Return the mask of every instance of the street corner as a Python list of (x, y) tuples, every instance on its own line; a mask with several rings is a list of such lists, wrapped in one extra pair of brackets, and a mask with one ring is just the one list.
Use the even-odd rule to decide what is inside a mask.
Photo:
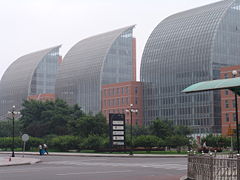
[(11, 166), (24, 165), (28, 165), (35, 164), (41, 162), (41, 159), (33, 158), (16, 157), (15, 157), (0, 157), (0, 167), (5, 166)]

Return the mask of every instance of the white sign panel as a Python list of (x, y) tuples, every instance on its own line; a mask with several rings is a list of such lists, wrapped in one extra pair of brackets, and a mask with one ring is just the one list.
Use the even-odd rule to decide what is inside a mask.
[(124, 135), (124, 131), (113, 131), (113, 135)]
[(124, 142), (113, 142), (113, 145), (124, 145)]
[(113, 136), (113, 140), (124, 140), (124, 136)]
[(113, 121), (112, 124), (115, 125), (124, 125), (124, 121)]
[(113, 130), (124, 130), (124, 126), (113, 126)]
[(29, 140), (29, 135), (27, 134), (23, 134), (22, 137), (22, 141), (26, 142), (27, 141)]

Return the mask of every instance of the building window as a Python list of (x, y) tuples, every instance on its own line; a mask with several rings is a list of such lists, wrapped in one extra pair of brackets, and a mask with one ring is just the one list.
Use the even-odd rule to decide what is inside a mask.
[(135, 94), (139, 93), (138, 92), (138, 87), (135, 87)]
[(228, 100), (225, 100), (225, 108), (229, 108), (229, 105)]
[(235, 108), (235, 100), (232, 100), (232, 107)]
[(138, 99), (139, 98), (135, 97), (135, 104), (138, 104)]
[(124, 93), (124, 88), (122, 88), (122, 96)]
[(112, 90), (112, 94), (114, 97), (115, 94), (114, 87)]
[(229, 122), (229, 114), (226, 113), (225, 116), (225, 121), (228, 122)]
[(119, 92), (119, 88), (117, 88), (117, 95), (121, 94)]
[(236, 121), (236, 113), (233, 113), (233, 121)]
[(225, 80), (226, 79), (228, 78), (228, 74), (226, 72), (224, 75)]
[(126, 94), (128, 94), (128, 87), (126, 87)]
[(225, 95), (228, 95), (229, 93), (229, 91), (227, 90), (225, 90)]
[(104, 96), (106, 96), (106, 89), (104, 89)]

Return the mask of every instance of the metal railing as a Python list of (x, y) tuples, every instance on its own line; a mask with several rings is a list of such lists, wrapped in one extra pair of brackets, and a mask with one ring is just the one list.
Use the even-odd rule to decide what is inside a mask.
[(210, 154), (205, 155), (207, 154), (198, 155), (194, 153), (189, 153), (188, 158), (188, 170), (187, 175), (189, 179), (198, 180), (240, 180), (240, 156), (234, 155), (235, 156), (229, 155), (219, 155), (221, 156)]

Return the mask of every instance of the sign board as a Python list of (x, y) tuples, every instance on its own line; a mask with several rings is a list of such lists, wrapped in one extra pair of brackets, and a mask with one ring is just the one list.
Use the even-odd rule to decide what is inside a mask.
[(110, 143), (111, 147), (116, 146), (125, 146), (125, 114), (111, 114), (110, 112), (109, 117), (109, 123), (110, 135), (109, 133), (110, 139)]
[(27, 134), (23, 134), (22, 137), (22, 141), (26, 142), (27, 141), (29, 140), (29, 135)]

